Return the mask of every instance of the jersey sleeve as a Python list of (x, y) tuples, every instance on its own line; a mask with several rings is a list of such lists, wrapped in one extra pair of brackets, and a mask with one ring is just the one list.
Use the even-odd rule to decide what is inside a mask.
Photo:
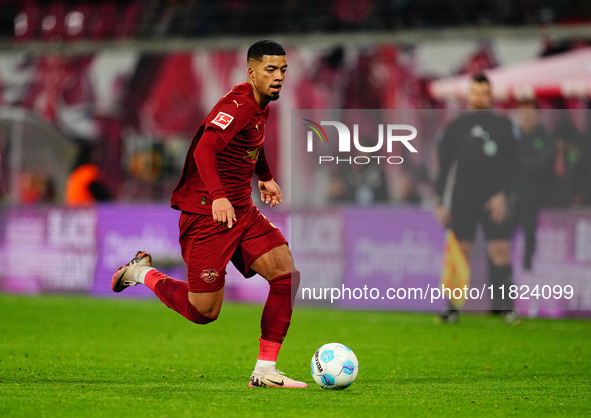
[(252, 117), (252, 110), (247, 106), (236, 106), (235, 102), (231, 101), (231, 96), (227, 96), (220, 101), (209, 114), (205, 123), (205, 132), (210, 131), (214, 132), (222, 141), (218, 146), (217, 152), (219, 153), (248, 123)]
[(228, 99), (224, 98), (214, 108), (207, 117), (203, 133), (194, 151), (193, 155), (200, 175), (205, 185), (213, 200), (227, 197), (220, 178), (217, 163), (217, 157), (237, 134), (241, 130), (246, 126), (251, 116), (248, 108), (241, 109)]
[(205, 185), (213, 200), (226, 197), (219, 175), (217, 164), (217, 155), (225, 146), (223, 140), (212, 130), (206, 130), (202, 135), (195, 149), (193, 154), (198, 171)]

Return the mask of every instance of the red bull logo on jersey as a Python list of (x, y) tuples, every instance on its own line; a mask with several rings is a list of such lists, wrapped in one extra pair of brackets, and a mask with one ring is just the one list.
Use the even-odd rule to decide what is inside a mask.
[(202, 272), (200, 277), (207, 283), (211, 283), (216, 280), (219, 275), (217, 271), (214, 269), (204, 269)]
[(219, 112), (215, 118), (210, 122), (220, 127), (225, 130), (230, 124), (233, 121), (234, 117), (228, 114), (223, 112)]
[[(362, 145), (359, 139), (359, 124), (352, 124), (352, 134), (348, 126), (341, 122), (335, 121), (323, 121), (319, 124), (307, 119), (303, 119), (307, 128), (307, 152), (314, 152), (314, 145), (315, 139), (321, 143), (328, 143), (328, 135), (325, 131), (334, 132), (333, 128), (327, 131), (322, 126), (333, 127), (338, 135), (338, 155), (319, 155), (319, 164), (327, 163), (346, 164), (368, 164), (372, 162), (377, 163), (400, 164), (404, 161), (401, 156), (377, 155), (371, 155), (382, 151), (385, 146), (386, 154), (392, 153), (394, 143), (400, 143), (410, 152), (415, 154), (419, 151), (410, 143), (417, 135), (417, 130), (414, 126), (405, 124), (377, 124), (377, 139), (374, 145)], [(352, 152), (357, 151), (356, 155), (345, 155)]]
[(242, 157), (247, 160), (251, 161), (255, 163), (258, 159), (258, 156), (260, 152), (260, 147), (258, 148), (254, 148), (248, 149), (246, 155)]

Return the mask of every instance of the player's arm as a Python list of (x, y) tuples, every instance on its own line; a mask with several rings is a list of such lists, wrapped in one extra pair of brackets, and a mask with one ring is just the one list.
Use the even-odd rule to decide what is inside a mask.
[(265, 157), (264, 147), (262, 147), (258, 156), (257, 163), (255, 167), (255, 172), (260, 180), (258, 184), (261, 195), (261, 200), (266, 204), (270, 204), (271, 208), (277, 204), (281, 203), (282, 199), (282, 195), (281, 190), (277, 183), (273, 180), (273, 176), (271, 172)]
[(213, 130), (206, 129), (195, 148), (193, 155), (195, 159), (198, 170), (204, 183), (212, 198), (212, 213), (214, 222), (215, 222), (232, 229), (233, 224), (237, 219), (233, 208), (230, 202), (227, 198), (219, 175), (217, 164), (217, 154), (225, 148), (226, 144)]
[(453, 125), (450, 125), (444, 132), (441, 138), (438, 142), (437, 148), (439, 167), (439, 172), (435, 181), (435, 197), (434, 195), (435, 204), (434, 213), (435, 217), (441, 225), (445, 227), (449, 225), (451, 218), (450, 211), (443, 203), (443, 197), (451, 167), (455, 159), (456, 152), (455, 147), (453, 129)]

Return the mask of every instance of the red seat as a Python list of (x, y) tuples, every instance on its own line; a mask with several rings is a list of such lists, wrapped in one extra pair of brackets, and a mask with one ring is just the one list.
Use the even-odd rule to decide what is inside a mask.
[(39, 6), (35, 2), (29, 1), (24, 4), (20, 12), (15, 16), (14, 23), (14, 35), (16, 40), (22, 40), (24, 41), (34, 39), (38, 34), (38, 30), (41, 13)]
[(134, 37), (138, 35), (138, 31), (139, 19), (143, 8), (140, 2), (134, 1), (129, 4), (125, 9), (121, 20), (120, 18), (117, 26), (115, 30), (115, 36), (122, 38), (129, 38)]
[(60, 40), (63, 38), (64, 30), (65, 7), (63, 3), (52, 3), (47, 11), (41, 20), (41, 35), (44, 40)]
[(90, 17), (90, 5), (82, 3), (67, 12), (64, 17), (64, 34), (66, 40), (75, 40), (86, 37), (88, 29), (88, 21)]
[(114, 2), (110, 1), (107, 1), (99, 5), (96, 5), (92, 10), (88, 26), (88, 34), (91, 39), (96, 40), (100, 40), (107, 39), (113, 36), (114, 31), (117, 21), (117, 9)]

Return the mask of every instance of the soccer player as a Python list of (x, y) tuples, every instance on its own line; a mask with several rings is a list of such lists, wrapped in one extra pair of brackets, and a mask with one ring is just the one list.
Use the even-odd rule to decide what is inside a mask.
[(252, 44), (247, 53), (247, 82), (238, 84), (217, 103), (199, 127), (191, 143), (180, 179), (172, 195), (171, 206), (180, 211), (180, 242), (183, 258), (187, 266), (188, 282), (173, 279), (153, 268), (151, 254), (141, 251), (127, 264), (119, 268), (113, 276), (111, 286), (116, 293), (139, 283), (147, 286), (170, 308), (196, 324), (207, 324), (217, 319), (222, 305), (226, 270), (226, 266), (230, 260), (246, 278), (258, 273), (270, 283), (269, 292), (262, 314), (259, 356), (249, 382), (249, 387), (308, 387), (305, 383), (293, 380), (276, 370), (276, 359), (291, 322), (292, 306), (300, 281), (299, 272), (294, 269), (291, 254), (283, 234), (261, 214), (251, 200), (251, 185), (253, 174), (257, 173), (261, 200), (272, 207), (282, 202), (282, 194), (266, 162), (263, 145), (270, 102), (278, 99), (287, 70), (286, 55), (282, 46), (272, 41), (264, 40)]
[[(514, 180), (517, 157), (517, 146), (513, 135), (511, 122), (506, 118), (490, 111), (492, 96), (490, 82), (484, 74), (477, 74), (472, 78), (468, 98), (468, 106), (471, 111), (464, 114), (452, 121), (446, 129), (438, 145), (438, 151), (440, 171), (435, 183), (436, 201), (435, 216), (442, 226), (452, 228), (467, 259), (470, 255), (477, 225), (483, 226), (489, 258), (489, 282), (494, 285), (491, 313), (504, 313), (506, 322), (513, 322), (516, 316), (512, 301), (508, 297), (508, 288), (512, 283), (512, 268), (510, 262), (510, 240), (512, 233), (512, 224), (509, 218), (508, 203), (507, 199)], [(451, 168), (456, 163), (455, 177), (451, 197), (451, 209), (442, 202)], [(455, 322), (459, 316), (457, 310), (451, 305), (440, 314), (446, 322)], [(505, 284), (504, 300), (497, 289)]]

